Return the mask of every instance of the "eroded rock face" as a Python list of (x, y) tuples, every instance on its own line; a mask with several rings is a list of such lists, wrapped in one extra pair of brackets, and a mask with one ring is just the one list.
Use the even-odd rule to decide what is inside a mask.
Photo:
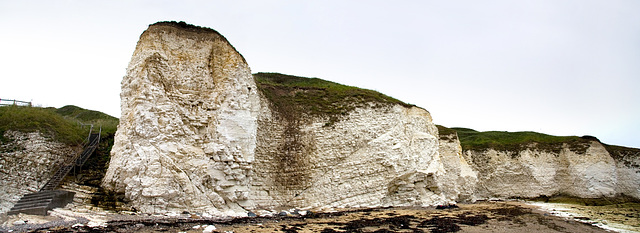
[(229, 44), (225, 38), (213, 30), (169, 23), (159, 23), (149, 27), (141, 36), (122, 83), (120, 123), (115, 138), (109, 169), (103, 181), (104, 187), (124, 194), (134, 207), (143, 212), (160, 212), (172, 210), (182, 210), (231, 214), (244, 212), (242, 204), (248, 197), (256, 141), (257, 117), (260, 104), (250, 69), (241, 55)]
[(474, 202), (476, 198), (474, 194), (478, 179), (476, 172), (465, 158), (458, 138), (456, 134), (443, 135), (441, 133), (439, 143), (439, 153), (443, 164), (444, 172), (440, 177), (441, 183), (446, 196), (458, 201)]
[(408, 108), (398, 105), (386, 105), (382, 107), (369, 107), (357, 108), (335, 124), (327, 126), (327, 118), (308, 116), (307, 120), (292, 123), (285, 120), (269, 108), (264, 108), (259, 116), (258, 143), (254, 168), (252, 199), (256, 200), (257, 208), (299, 207), (307, 208), (430, 205), (442, 203), (452, 200), (442, 192), (438, 178), (444, 172), (438, 152), (437, 130), (432, 122), (429, 113), (423, 109), (415, 107)]
[(619, 161), (614, 160), (602, 144), (594, 141), (586, 145), (586, 150), (579, 151), (573, 150), (565, 144), (559, 152), (553, 152), (535, 149), (528, 149), (520, 151), (498, 151), (491, 149), (483, 151), (465, 151), (464, 155), (473, 165), (474, 170), (478, 171), (478, 183), (475, 194), (478, 198), (491, 198), (524, 197), (529, 198), (541, 196), (566, 195), (585, 198), (591, 198), (610, 197), (622, 194), (640, 198), (640, 187), (639, 183), (640, 175), (637, 158), (626, 165)]
[(44, 136), (38, 132), (27, 133), (15, 131), (5, 131), (4, 136), (10, 142), (0, 145), (0, 213), (6, 213), (23, 195), (39, 191), (48, 181), (56, 171), (51, 169), (59, 168), (66, 159), (74, 155), (78, 149), (53, 140)]
[(445, 186), (441, 178), (445, 171), (438, 149), (438, 132), (428, 112), (424, 109), (393, 104), (372, 104), (368, 106), (359, 106), (340, 116), (339, 120), (313, 115), (287, 116), (276, 110), (257, 88), (248, 66), (240, 54), (219, 34), (213, 30), (172, 23), (159, 23), (150, 26), (142, 35), (122, 83), (121, 103), (122, 112), (108, 171), (102, 184), (105, 188), (124, 194), (132, 206), (143, 212), (189, 211), (225, 215), (246, 215), (247, 211), (289, 208), (306, 208), (321, 209), (327, 207), (433, 205), (456, 200), (447, 193), (459, 194), (458, 186)]

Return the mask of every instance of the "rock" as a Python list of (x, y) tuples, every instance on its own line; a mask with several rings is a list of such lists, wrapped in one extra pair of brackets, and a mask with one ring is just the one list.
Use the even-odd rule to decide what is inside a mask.
[(206, 225), (208, 226), (204, 227), (203, 233), (211, 233), (217, 229), (214, 225)]
[(22, 225), (26, 224), (26, 221), (20, 220), (16, 220), (18, 221), (14, 221), (13, 224), (14, 225)]
[(620, 161), (616, 161), (601, 143), (596, 141), (591, 141), (584, 145), (584, 150), (571, 149), (569, 145), (565, 144), (556, 152), (532, 148), (516, 151), (499, 151), (492, 149), (481, 151), (465, 151), (464, 155), (468, 161), (472, 161), (473, 168), (478, 174), (478, 183), (474, 192), (477, 197), (482, 199), (495, 198), (509, 198), (513, 197), (532, 198), (542, 196), (567, 195), (583, 198), (611, 197), (623, 194), (640, 199), (640, 173), (636, 173), (639, 169), (632, 164), (640, 164), (640, 158), (636, 158), (635, 162), (628, 162), (629, 166)]
[[(250, 188), (249, 174), (256, 144), (256, 121), (259, 104), (258, 94), (250, 70), (243, 57), (219, 34), (211, 29), (195, 28), (184, 28), (179, 24), (159, 23), (150, 26), (141, 36), (122, 83), (121, 103), (122, 115), (115, 138), (110, 165), (103, 181), (103, 186), (118, 193), (122, 193), (141, 212), (194, 211), (216, 214), (246, 214), (238, 202)], [(236, 159), (247, 163), (246, 169), (231, 167)]]
[(437, 204), (436, 209), (449, 209), (460, 208), (455, 204), (447, 204), (445, 205), (438, 205)]
[(79, 148), (70, 146), (47, 137), (39, 132), (32, 132), (28, 133), (16, 131), (6, 130), (3, 135), (7, 142), (0, 141), (0, 169), (0, 187), (2, 187), (0, 194), (0, 213), (5, 213), (24, 195), (40, 190), (49, 180), (53, 174), (50, 170), (59, 168), (66, 159), (76, 154)]

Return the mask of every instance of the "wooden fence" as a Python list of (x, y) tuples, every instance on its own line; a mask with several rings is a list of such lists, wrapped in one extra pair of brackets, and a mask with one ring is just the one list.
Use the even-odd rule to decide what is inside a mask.
[(27, 106), (31, 107), (32, 106), (32, 102), (28, 101), (13, 100), (7, 99), (0, 99), (0, 106), (16, 105), (19, 106)]

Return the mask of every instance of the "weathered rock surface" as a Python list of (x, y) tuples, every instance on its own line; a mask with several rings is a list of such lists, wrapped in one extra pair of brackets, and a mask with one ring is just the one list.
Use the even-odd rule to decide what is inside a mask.
[(9, 142), (0, 145), (0, 213), (5, 213), (25, 194), (36, 192), (50, 179), (55, 171), (66, 159), (75, 154), (77, 149), (43, 136), (38, 132), (27, 133), (9, 130), (4, 132), (4, 136)]
[[(445, 171), (438, 149), (438, 132), (428, 112), (424, 109), (393, 104), (375, 104), (360, 106), (342, 115), (338, 121), (321, 116), (303, 115), (293, 118), (275, 110), (272, 103), (259, 92), (248, 66), (240, 54), (219, 34), (213, 30), (172, 23), (156, 23), (142, 34), (122, 83), (121, 104), (122, 112), (108, 171), (103, 182), (105, 188), (124, 194), (134, 208), (144, 212), (190, 211), (229, 215), (245, 215), (250, 210), (288, 208), (315, 208), (353, 206), (420, 205), (433, 205), (455, 200), (458, 196), (448, 197), (447, 193), (460, 194), (459, 186), (445, 186), (440, 178)], [(457, 173), (468, 173), (459, 169), (463, 165), (450, 165)]]
[(576, 150), (565, 144), (558, 153), (534, 148), (517, 151), (497, 151), (493, 149), (482, 151), (465, 150), (464, 155), (468, 161), (472, 161), (473, 169), (478, 172), (478, 182), (475, 192), (476, 198), (493, 198), (522, 197), (529, 198), (541, 196), (567, 195), (584, 198), (591, 198), (610, 197), (622, 194), (640, 199), (640, 158), (637, 154), (624, 157), (629, 161), (615, 160), (603, 145), (595, 140), (583, 146), (587, 148)]
[(387, 105), (383, 107), (369, 107), (357, 108), (332, 126), (326, 127), (327, 118), (307, 116), (307, 120), (293, 123), (284, 121), (268, 108), (264, 108), (259, 116), (258, 143), (252, 180), (253, 188), (251, 196), (258, 208), (296, 207), (301, 208), (383, 206), (430, 205), (441, 203), (449, 200), (439, 188), (440, 184), (437, 177), (444, 172), (438, 153), (437, 131), (428, 112), (423, 109), (415, 107), (408, 108), (398, 105)]
[(439, 152), (445, 172), (439, 177), (445, 192), (445, 196), (457, 201), (462, 201), (473, 202), (476, 198), (474, 194), (478, 180), (477, 173), (472, 167), (470, 163), (465, 159), (460, 142), (456, 134), (439, 134)]
[(103, 182), (105, 187), (124, 194), (134, 207), (143, 212), (161, 212), (169, 210), (184, 210), (232, 214), (245, 212), (239, 203), (248, 199), (250, 187), (250, 176), (256, 143), (257, 116), (260, 105), (257, 91), (250, 70), (243, 57), (218, 33), (210, 29), (167, 23), (159, 23), (149, 27), (141, 36), (122, 83), (121, 102), (122, 115), (116, 136), (109, 168)]

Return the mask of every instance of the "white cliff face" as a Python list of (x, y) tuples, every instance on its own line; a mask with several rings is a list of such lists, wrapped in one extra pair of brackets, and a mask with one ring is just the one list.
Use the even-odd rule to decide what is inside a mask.
[(638, 197), (640, 193), (638, 182), (638, 169), (624, 165), (614, 160), (602, 144), (594, 141), (590, 143), (584, 152), (575, 152), (565, 145), (559, 153), (530, 149), (513, 152), (498, 151), (490, 149), (482, 152), (474, 151), (465, 151), (465, 157), (472, 162), (474, 170), (478, 171), (478, 182), (475, 194), (478, 198), (486, 198), (497, 197), (501, 198), (512, 197), (524, 197), (528, 198), (541, 196), (566, 195), (585, 198), (609, 197), (622, 194)]
[(632, 150), (624, 150), (612, 152), (612, 156), (616, 162), (616, 167), (617, 183), (616, 189), (617, 193), (620, 193), (631, 196), (635, 198), (640, 199), (640, 151), (631, 149)]
[(476, 184), (478, 180), (477, 173), (471, 166), (464, 157), (459, 140), (456, 134), (443, 135), (441, 133), (439, 143), (439, 152), (445, 172), (439, 177), (441, 185), (446, 196), (458, 201), (467, 201), (471, 202), (475, 201), (475, 195), (474, 195)]
[[(221, 35), (212, 30), (174, 23), (159, 23), (150, 26), (141, 36), (122, 83), (121, 102), (122, 112), (108, 170), (102, 183), (105, 188), (125, 195), (132, 207), (147, 213), (174, 211), (206, 212), (211, 214), (246, 216), (248, 211), (299, 208), (319, 209), (338, 207), (409, 206), (432, 205), (494, 197), (536, 197), (542, 195), (566, 194), (581, 197), (611, 196), (622, 193), (636, 197), (640, 196), (639, 157), (618, 155), (625, 163), (614, 160), (600, 143), (594, 142), (583, 152), (577, 153), (566, 146), (558, 153), (529, 149), (516, 152), (488, 151), (462, 151), (456, 134), (440, 136), (427, 110), (388, 102), (362, 102), (348, 106), (333, 106), (350, 110), (333, 115), (279, 106), (263, 88), (259, 90), (244, 59)], [(308, 91), (304, 89), (268, 89), (291, 96)]]
[(437, 177), (444, 172), (438, 152), (437, 131), (428, 112), (416, 107), (408, 108), (397, 105), (387, 105), (383, 107), (369, 107), (357, 108), (342, 119), (331, 126), (326, 126), (327, 118), (306, 116), (302, 122), (288, 123), (268, 108), (263, 108), (259, 118), (258, 139), (251, 197), (255, 202), (257, 208), (273, 209), (290, 207), (307, 208), (428, 205), (441, 204), (452, 200), (440, 190)]
[(55, 172), (52, 168), (58, 168), (69, 157), (75, 155), (77, 149), (43, 136), (38, 132), (27, 133), (15, 131), (6, 131), (4, 137), (10, 139), (9, 143), (0, 145), (0, 213), (6, 213), (23, 195), (39, 191), (40, 188), (45, 185)]
[(245, 210), (238, 204), (246, 199), (250, 186), (250, 176), (256, 144), (256, 120), (259, 107), (259, 100), (250, 70), (243, 58), (223, 37), (213, 30), (198, 28), (183, 28), (174, 24), (155, 24), (142, 34), (122, 83), (121, 102), (122, 114), (116, 135), (109, 168), (103, 182), (104, 186), (116, 192), (124, 193), (134, 207), (143, 212), (162, 212), (176, 210), (185, 210), (234, 215)]
[(356, 108), (329, 124), (327, 117), (306, 115), (293, 118), (272, 110), (271, 103), (259, 93), (248, 66), (240, 54), (220, 35), (212, 30), (167, 23), (151, 25), (142, 35), (122, 83), (121, 103), (122, 112), (108, 170), (103, 182), (105, 188), (124, 194), (134, 208), (143, 212), (190, 211), (224, 215), (246, 215), (247, 211), (264, 209), (269, 210), (291, 207), (321, 209), (327, 207), (433, 205), (455, 200), (448, 196), (440, 178), (445, 172), (438, 150), (438, 132), (427, 111), (416, 107), (406, 107), (395, 104), (373, 104)]

